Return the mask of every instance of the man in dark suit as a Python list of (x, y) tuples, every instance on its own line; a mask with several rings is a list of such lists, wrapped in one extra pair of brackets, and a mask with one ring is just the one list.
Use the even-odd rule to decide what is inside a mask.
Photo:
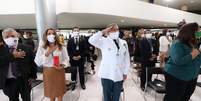
[[(146, 76), (146, 68), (149, 67), (155, 67), (155, 63), (157, 62), (157, 57), (159, 50), (157, 43), (157, 41), (151, 38), (152, 36), (151, 31), (149, 30), (147, 30), (145, 36), (146, 34), (146, 38), (143, 38), (140, 42), (139, 47), (140, 45), (141, 55), (141, 62), (142, 66), (141, 79), (141, 88), (143, 92), (145, 88)], [(151, 80), (152, 75), (148, 75), (148, 81), (152, 81)]]
[(9, 101), (19, 101), (18, 96), (19, 98), (19, 92), (21, 95), (21, 99), (22, 97), (23, 101), (30, 101), (30, 97), (31, 85), (32, 81), (37, 78), (36, 74), (37, 70), (37, 66), (34, 61), (34, 54), (32, 50), (32, 47), (30, 46), (19, 43), (18, 42), (17, 32), (13, 29), (9, 28), (3, 30), (2, 35), (5, 42), (5, 44), (1, 45), (0, 48), (0, 88), (3, 89), (4, 94), (8, 96), (9, 97)]
[[(78, 27), (74, 27), (72, 30), (73, 35), (74, 37), (68, 40), (67, 48), (68, 52), (68, 54), (70, 57), (70, 62), (71, 66), (74, 66), (79, 67), (79, 74), (81, 86), (84, 91), (86, 88), (85, 84), (83, 83), (85, 83), (84, 72), (84, 63), (85, 59), (86, 47), (86, 43), (85, 39), (84, 39), (80, 37), (79, 36), (79, 29)], [(76, 81), (76, 74), (71, 74), (71, 79), (72, 81)], [(72, 89), (73, 90), (75, 89), (75, 85)]]
[(32, 32), (30, 31), (25, 31), (23, 37), (24, 35), (24, 37), (26, 40), (25, 44), (30, 45), (31, 45), (33, 50), (34, 50), (34, 42), (32, 38)]
[[(93, 74), (95, 74), (95, 69), (94, 66), (95, 68), (94, 62), (91, 58), (91, 55), (93, 55), (95, 51), (95, 47), (88, 42), (90, 41), (88, 41), (91, 36), (94, 36), (92, 35), (96, 33), (91, 31), (93, 30), (89, 30), (89, 32), (88, 30), (89, 36), (86, 37), (87, 45), (87, 50), (86, 54), (87, 58), (87, 61), (91, 63), (91, 69), (93, 70)], [(90, 74), (89, 71), (88, 74)]]

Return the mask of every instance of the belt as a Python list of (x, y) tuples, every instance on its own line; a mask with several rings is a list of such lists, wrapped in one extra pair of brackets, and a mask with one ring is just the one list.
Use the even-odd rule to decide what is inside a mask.
[(20, 76), (16, 76), (18, 77), (8, 78), (6, 79), (12, 79), (16, 80), (22, 77)]

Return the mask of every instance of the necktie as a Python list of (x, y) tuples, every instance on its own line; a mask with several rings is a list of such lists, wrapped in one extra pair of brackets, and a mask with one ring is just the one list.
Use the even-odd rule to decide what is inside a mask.
[(148, 39), (149, 45), (150, 43), (151, 51), (149, 51), (153, 54), (152, 48), (153, 48), (151, 39)]
[(114, 38), (113, 42), (114, 41), (118, 49), (119, 49), (119, 46), (116, 40)]
[[(18, 75), (19, 77), (19, 72), (17, 67), (18, 65), (17, 61), (13, 61), (12, 63), (11, 61), (11, 69), (13, 76), (17, 77)], [(14, 53), (13, 52), (15, 48), (13, 47), (8, 48), (10, 49), (10, 53)]]
[(77, 47), (79, 43), (78, 41), (78, 38), (76, 38), (76, 43)]

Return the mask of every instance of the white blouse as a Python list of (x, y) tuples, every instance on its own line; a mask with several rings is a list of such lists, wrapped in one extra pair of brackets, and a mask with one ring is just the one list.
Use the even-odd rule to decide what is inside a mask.
[(35, 61), (34, 59), (35, 63), (39, 66), (52, 67), (54, 66), (53, 59), (53, 57), (54, 56), (59, 56), (59, 62), (60, 64), (64, 64), (65, 66), (63, 67), (67, 67), (69, 63), (69, 56), (68, 56), (66, 47), (63, 46), (61, 51), (59, 51), (58, 47), (57, 50), (56, 49), (53, 53), (53, 55), (52, 57), (52, 54), (51, 54), (47, 57), (46, 58), (45, 53), (48, 51), (49, 47), (46, 48), (48, 49), (45, 49), (41, 46), (43, 45), (39, 45), (38, 50), (36, 54)]
[(168, 45), (171, 43), (167, 40), (166, 36), (162, 36), (159, 38), (160, 48), (159, 46), (159, 51), (163, 52), (167, 52), (168, 50)]

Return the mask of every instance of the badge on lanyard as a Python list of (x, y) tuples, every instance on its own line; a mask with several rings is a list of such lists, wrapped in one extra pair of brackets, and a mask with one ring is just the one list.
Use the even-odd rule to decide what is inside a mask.
[(130, 43), (133, 44), (133, 41)]
[(79, 50), (79, 46), (76, 46), (76, 50)]
[(152, 53), (154, 51), (152, 46), (151, 49)]

